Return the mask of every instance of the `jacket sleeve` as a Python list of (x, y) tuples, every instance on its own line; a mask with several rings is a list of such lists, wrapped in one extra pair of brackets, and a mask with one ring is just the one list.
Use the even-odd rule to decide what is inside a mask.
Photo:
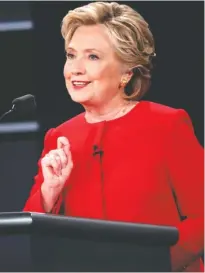
[(50, 150), (55, 148), (55, 143), (57, 142), (53, 140), (53, 136), (55, 131), (53, 128), (49, 130), (48, 131), (45, 136), (44, 141), (44, 148), (42, 152), (41, 156), (38, 162), (38, 172), (36, 176), (34, 178), (34, 184), (32, 187), (28, 198), (23, 209), (23, 211), (37, 212), (44, 213), (45, 213), (45, 211), (43, 205), (41, 193), (41, 186), (43, 182), (43, 177), (41, 165), (41, 161), (42, 159)]
[(183, 270), (201, 256), (204, 246), (204, 149), (199, 143), (195, 135), (190, 117), (185, 111), (180, 109), (176, 113), (170, 134), (167, 150), (168, 150), (168, 166), (171, 184), (174, 193), (176, 197), (176, 202), (180, 214), (185, 220), (181, 221), (177, 227), (179, 231), (179, 239), (177, 244), (171, 248), (171, 259), (173, 272)]

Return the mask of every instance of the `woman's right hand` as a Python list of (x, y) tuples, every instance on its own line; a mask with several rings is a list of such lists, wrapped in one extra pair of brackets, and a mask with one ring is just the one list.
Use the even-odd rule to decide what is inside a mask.
[(71, 154), (69, 140), (65, 137), (59, 137), (57, 140), (57, 149), (51, 151), (42, 158), (41, 163), (44, 180), (41, 187), (42, 196), (43, 198), (44, 208), (46, 212), (50, 212), (52, 209), (56, 201), (71, 173), (73, 166), (72, 156)]

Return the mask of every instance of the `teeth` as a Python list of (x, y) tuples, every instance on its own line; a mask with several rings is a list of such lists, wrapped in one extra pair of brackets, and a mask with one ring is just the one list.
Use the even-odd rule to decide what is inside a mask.
[(90, 82), (73, 82), (74, 85), (80, 85), (81, 86), (86, 85)]

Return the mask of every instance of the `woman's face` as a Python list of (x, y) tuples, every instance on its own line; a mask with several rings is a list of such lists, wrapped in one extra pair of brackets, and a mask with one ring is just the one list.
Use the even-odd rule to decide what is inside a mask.
[(77, 29), (66, 49), (67, 55), (67, 59), (64, 68), (65, 83), (72, 100), (86, 106), (87, 105), (103, 106), (104, 105), (111, 100), (119, 100), (122, 91), (118, 90), (122, 75), (122, 65), (116, 56), (111, 42), (104, 26), (102, 25), (95, 25), (93, 26), (82, 26)]

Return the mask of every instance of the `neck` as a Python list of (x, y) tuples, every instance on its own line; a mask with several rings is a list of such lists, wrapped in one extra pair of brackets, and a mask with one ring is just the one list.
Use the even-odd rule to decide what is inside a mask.
[(115, 100), (111, 101), (99, 107), (100, 106), (84, 106), (86, 112), (85, 115), (86, 120), (90, 123), (98, 122), (106, 120), (111, 120), (119, 117), (124, 115), (136, 105), (136, 102), (128, 101), (127, 101), (123, 99), (117, 101)]

